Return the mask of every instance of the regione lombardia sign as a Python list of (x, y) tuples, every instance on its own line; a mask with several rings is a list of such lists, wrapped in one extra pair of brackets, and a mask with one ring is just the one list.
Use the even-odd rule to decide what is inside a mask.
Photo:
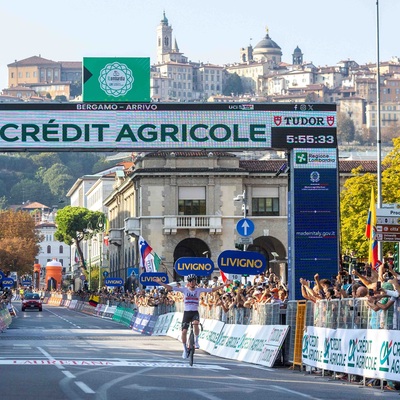
[(150, 58), (97, 58), (85, 57), (83, 60), (83, 100), (86, 102), (94, 101), (115, 102), (150, 102)]

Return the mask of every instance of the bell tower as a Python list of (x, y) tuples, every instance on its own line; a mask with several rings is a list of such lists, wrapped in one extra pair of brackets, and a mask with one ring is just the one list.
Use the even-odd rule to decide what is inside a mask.
[(157, 28), (157, 63), (162, 63), (167, 60), (164, 56), (172, 51), (172, 26), (169, 25), (164, 10), (163, 14), (163, 18)]

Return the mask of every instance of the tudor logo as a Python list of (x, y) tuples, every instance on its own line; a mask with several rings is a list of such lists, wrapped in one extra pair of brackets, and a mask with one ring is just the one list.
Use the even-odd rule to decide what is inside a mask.
[(328, 116), (327, 118), (327, 122), (329, 126), (333, 126), (335, 118), (334, 120), (334, 116)]
[(280, 116), (274, 116), (274, 121), (275, 125), (280, 126), (282, 122), (282, 117)]

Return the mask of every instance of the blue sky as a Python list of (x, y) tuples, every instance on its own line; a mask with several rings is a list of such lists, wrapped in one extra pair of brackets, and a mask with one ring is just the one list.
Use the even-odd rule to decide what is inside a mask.
[[(156, 53), (156, 29), (165, 11), (180, 50), (191, 60), (222, 64), (239, 62), (239, 49), (250, 44), (254, 46), (265, 36), (267, 26), (271, 38), (281, 47), (284, 61), (290, 63), (293, 51), (298, 45), (304, 54), (304, 60), (312, 62), (318, 66), (333, 65), (341, 60), (350, 58), (360, 63), (376, 62), (376, 0), (336, 0), (332, 2), (321, 0), (202, 0), (196, 1), (166, 0), (51, 0), (0, 0), (0, 91), (7, 86), (7, 64), (36, 55), (56, 61), (80, 61), (84, 57), (150, 57), (153, 64)], [(400, 13), (400, 0), (379, 0), (380, 10), (380, 61), (388, 60), (393, 56), (400, 56), (400, 32), (398, 20)]]

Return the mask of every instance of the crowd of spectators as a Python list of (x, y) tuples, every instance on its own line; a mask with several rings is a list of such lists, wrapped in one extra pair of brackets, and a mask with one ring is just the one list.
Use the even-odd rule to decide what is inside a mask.
[[(221, 277), (214, 276), (211, 280), (206, 279), (199, 281), (199, 286), (204, 287), (208, 287), (221, 286), (220, 290), (210, 293), (202, 293), (200, 301), (200, 306), (209, 307), (220, 306), (226, 311), (232, 308), (257, 308), (258, 306), (270, 303), (278, 303), (284, 308), (288, 300), (288, 292), (286, 284), (276, 275), (270, 271), (267, 271), (243, 282), (236, 280), (232, 281), (228, 287), (224, 287)], [(100, 302), (104, 303), (108, 301), (119, 304), (130, 304), (137, 307), (144, 306), (173, 305), (183, 301), (182, 293), (173, 291), (167, 291), (161, 286), (138, 289), (134, 292), (125, 291), (121, 288), (115, 289), (111, 291), (105, 287), (96, 293), (100, 296)], [(185, 284), (185, 281), (179, 282), (172, 284), (178, 287)]]
[[(376, 269), (367, 264), (363, 269), (352, 269), (348, 271), (343, 270), (338, 273), (336, 277), (320, 279), (319, 274), (315, 274), (313, 283), (301, 277), (300, 282), (302, 295), (305, 299), (314, 303), (325, 302), (332, 302), (332, 300), (349, 299), (354, 299), (354, 305), (359, 311), (363, 308), (368, 310), (368, 328), (373, 329), (391, 329), (400, 330), (400, 274), (393, 267), (393, 263), (389, 262), (385, 262)], [(388, 390), (400, 390), (400, 382), (386, 381), (384, 388)], [(377, 386), (381, 383), (375, 379), (370, 379), (367, 384), (370, 386)], [(347, 375), (343, 374), (343, 378), (347, 380)], [(354, 377), (360, 381), (363, 377)], [(355, 313), (357, 318), (360, 313)]]

